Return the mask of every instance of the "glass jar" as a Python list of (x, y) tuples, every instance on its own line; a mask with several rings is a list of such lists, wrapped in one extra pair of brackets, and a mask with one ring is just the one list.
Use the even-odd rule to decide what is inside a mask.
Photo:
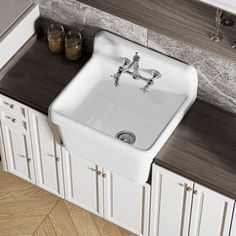
[(77, 60), (81, 57), (82, 51), (82, 38), (81, 34), (76, 32), (70, 31), (66, 34), (65, 41), (65, 57), (70, 60), (74, 60), (73, 61)]
[(62, 25), (55, 23), (54, 23), (50, 25), (48, 29), (48, 46), (51, 52), (55, 54), (58, 54), (63, 52), (64, 44), (64, 40), (65, 34), (64, 27)]

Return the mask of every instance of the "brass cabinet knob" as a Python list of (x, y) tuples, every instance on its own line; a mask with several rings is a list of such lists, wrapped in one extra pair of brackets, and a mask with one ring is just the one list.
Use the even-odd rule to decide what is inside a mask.
[(57, 157), (55, 158), (58, 163), (60, 160), (60, 159), (61, 158)]
[(27, 158), (27, 162), (31, 162), (31, 158)]
[(195, 190), (194, 189), (193, 194), (197, 195), (199, 193), (197, 192), (199, 191)]
[(104, 172), (102, 175), (103, 178), (106, 178), (106, 174)]
[(187, 191), (190, 192), (193, 190), (191, 187), (187, 187)]
[(14, 108), (14, 104), (11, 104), (7, 102), (2, 102), (11, 108), (12, 110)]
[(16, 123), (16, 119), (14, 117), (12, 120), (13, 123)]
[(97, 171), (97, 175), (101, 176), (100, 175), (103, 173), (101, 171)]

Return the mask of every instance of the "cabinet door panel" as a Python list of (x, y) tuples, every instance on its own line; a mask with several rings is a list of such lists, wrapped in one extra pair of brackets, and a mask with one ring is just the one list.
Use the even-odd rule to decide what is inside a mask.
[(150, 236), (165, 236), (169, 235), (174, 236), (187, 236), (188, 234), (189, 222), (191, 210), (192, 195), (192, 191), (187, 191), (188, 188), (193, 188), (193, 182), (156, 165), (153, 165), (152, 180), (151, 212), (150, 229)]
[(228, 236), (229, 234), (231, 221), (232, 217), (234, 201), (231, 199), (214, 191), (202, 186), (196, 183), (194, 188), (197, 193), (198, 194), (194, 194), (190, 230), (190, 236), (207, 236), (211, 235), (218, 236)]
[(3, 138), (2, 128), (0, 124), (0, 153), (1, 157), (2, 167), (4, 171), (8, 171), (8, 168), (6, 158), (4, 143)]
[(102, 180), (101, 176), (97, 176), (97, 171), (102, 171), (98, 166), (75, 155), (71, 154), (70, 155), (67, 151), (63, 151), (64, 155), (63, 161), (64, 159), (65, 189), (65, 195), (67, 200), (88, 210), (89, 211), (102, 216), (103, 214), (103, 189)]
[(236, 204), (235, 202), (234, 211), (234, 212), (232, 220), (231, 228), (231, 232), (230, 236), (236, 236)]
[(34, 183), (35, 181), (34, 171), (34, 167), (32, 155), (32, 151), (30, 137), (29, 132), (25, 131), (26, 132), (20, 131), (15, 127), (16, 126), (10, 124), (10, 122), (9, 122), (4, 119), (1, 120), (3, 139), (8, 169), (8, 171), (26, 180)]
[(150, 188), (149, 184), (142, 185), (131, 182), (126, 179), (108, 171), (104, 170), (103, 173), (105, 173), (104, 182), (104, 200), (105, 218), (110, 221), (121, 226), (138, 235), (148, 235), (149, 220)]
[(62, 161), (62, 157), (59, 133), (58, 133), (57, 129), (46, 116), (31, 109), (29, 110), (30, 118), (31, 133), (33, 150), (35, 160), (36, 178), (37, 185), (57, 195), (64, 197), (64, 187), (63, 178)]

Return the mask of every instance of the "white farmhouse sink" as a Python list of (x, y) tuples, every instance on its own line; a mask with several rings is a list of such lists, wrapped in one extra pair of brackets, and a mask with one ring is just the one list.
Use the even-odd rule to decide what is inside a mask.
[[(96, 36), (94, 46), (94, 53), (88, 62), (51, 105), (49, 112), (51, 120), (59, 126), (64, 145), (68, 151), (138, 183), (143, 183), (147, 181), (152, 161), (163, 145), (181, 120), (196, 98), (198, 81), (196, 71), (193, 67), (114, 35), (107, 32), (101, 32)], [(150, 93), (144, 94), (139, 88), (145, 85), (144, 81), (132, 79), (128, 74), (122, 74), (119, 87), (115, 87), (111, 75), (116, 73), (124, 58), (132, 58), (136, 51), (141, 56), (140, 65), (140, 74), (149, 77), (152, 70), (158, 70), (162, 75), (150, 89)], [(136, 142), (132, 145), (119, 140), (115, 136), (120, 131), (130, 131), (136, 135)]]

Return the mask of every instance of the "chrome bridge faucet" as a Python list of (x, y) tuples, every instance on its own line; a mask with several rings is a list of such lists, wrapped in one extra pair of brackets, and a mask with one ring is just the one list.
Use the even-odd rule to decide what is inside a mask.
[[(110, 77), (113, 77), (114, 79), (114, 85), (115, 87), (119, 86), (119, 81), (122, 74), (125, 73), (129, 74), (133, 79), (138, 80), (142, 80), (146, 82), (146, 85), (140, 89), (145, 93), (149, 92), (149, 88), (154, 84), (155, 79), (157, 79), (161, 77), (161, 73), (159, 71), (153, 70), (152, 73), (152, 78), (146, 78), (140, 75), (139, 72), (139, 65), (140, 57), (137, 52), (136, 53), (133, 57), (133, 59), (131, 62), (129, 59), (125, 58), (123, 62), (123, 65), (119, 67), (117, 73), (116, 73)], [(131, 68), (133, 68), (133, 71), (130, 71)]]

